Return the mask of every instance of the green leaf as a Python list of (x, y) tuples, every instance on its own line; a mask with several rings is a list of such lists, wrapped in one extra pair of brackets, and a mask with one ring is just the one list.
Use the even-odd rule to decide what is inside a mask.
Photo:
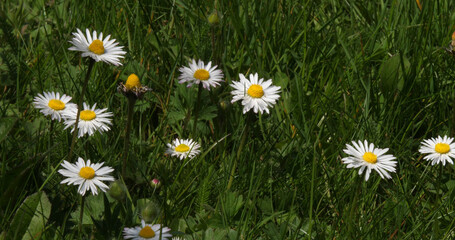
[(35, 239), (39, 238), (43, 232), (46, 224), (49, 218), (51, 210), (51, 204), (48, 199), (44, 192), (38, 192), (33, 194), (26, 198), (17, 211), (11, 223), (6, 239), (23, 239), (21, 240)]
[[(103, 197), (104, 193), (103, 193), (96, 195), (92, 195), (86, 196), (84, 209), (83, 214), (83, 220), (82, 218), (83, 225), (92, 225), (93, 223), (92, 219), (97, 220), (102, 220), (104, 215), (104, 201)], [(76, 210), (71, 213), (71, 220), (76, 223), (79, 223), (80, 219), (80, 211), (81, 207), (79, 203), (79, 207)]]
[(244, 203), (243, 200), (243, 196), (233, 192), (227, 192), (224, 197), (223, 202), (223, 212), (227, 219), (232, 219), (238, 212), (242, 207)]
[[(276, 72), (275, 76), (273, 80), (273, 85), (279, 86), (283, 89), (286, 88), (289, 82), (289, 78), (285, 73), (281, 72)], [(265, 80), (267, 80), (266, 78)]]
[(404, 78), (403, 73), (402, 66), (404, 66), (406, 73), (410, 67), (410, 62), (406, 57), (402, 57), (398, 54), (397, 54), (382, 63), (380, 67), (379, 74), (381, 82), (381, 89), (384, 93), (393, 91), (398, 90), (402, 91), (404, 84)]
[(6, 117), (1, 119), (0, 120), (0, 143), (4, 141), (8, 135), (8, 134), (13, 128), (18, 118), (14, 117)]

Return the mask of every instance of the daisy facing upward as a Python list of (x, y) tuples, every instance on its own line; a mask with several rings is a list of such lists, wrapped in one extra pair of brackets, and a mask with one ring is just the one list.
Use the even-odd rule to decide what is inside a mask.
[(217, 69), (217, 65), (212, 67), (212, 63), (210, 61), (206, 66), (203, 61), (199, 60), (197, 64), (194, 58), (188, 67), (182, 67), (178, 70), (182, 73), (179, 77), (179, 83), (183, 83), (188, 82), (187, 87), (193, 86), (191, 85), (196, 84), (202, 83), (205, 89), (210, 90), (210, 87), (215, 87), (219, 86), (222, 81), (224, 76), (221, 70)]
[(358, 141), (359, 142), (352, 141), (352, 145), (346, 143), (346, 149), (342, 150), (349, 156), (342, 159), (342, 163), (347, 164), (347, 168), (360, 168), (359, 175), (361, 175), (366, 169), (365, 177), (365, 181), (368, 181), (372, 169), (376, 171), (382, 178), (391, 178), (390, 172), (394, 172), (396, 171), (395, 167), (397, 163), (395, 160), (397, 158), (392, 155), (384, 155), (388, 150), (388, 148), (383, 149), (375, 148), (373, 143), (369, 143), (365, 140), (364, 142)]
[(419, 150), (419, 152), (423, 154), (428, 154), (423, 159), (430, 161), (432, 165), (442, 163), (443, 166), (445, 166), (446, 162), (453, 164), (452, 158), (455, 158), (455, 143), (453, 143), (453, 139), (446, 136), (443, 137), (439, 136), (437, 138), (433, 138), (424, 140), (421, 144), (422, 144)]
[[(79, 138), (87, 134), (91, 136), (97, 131), (102, 132), (110, 130), (110, 127), (107, 125), (112, 125), (110, 117), (114, 115), (110, 112), (106, 112), (108, 108), (100, 109), (96, 109), (96, 103), (90, 108), (89, 104), (84, 103), (84, 110), (81, 110), (78, 125), (79, 130), (78, 135)], [(64, 123), (66, 125), (64, 129), (71, 127), (73, 127), (71, 132), (73, 132), (75, 127), (74, 126), (76, 122), (77, 114), (77, 108), (76, 108), (69, 111), (65, 112), (65, 117), (67, 118)]]
[(102, 167), (105, 163), (99, 163), (95, 164), (90, 162), (90, 160), (85, 161), (79, 157), (75, 165), (65, 161), (61, 164), (64, 169), (57, 170), (59, 173), (67, 178), (62, 181), (61, 184), (75, 185), (79, 185), (78, 190), (79, 194), (84, 196), (86, 192), (90, 190), (94, 196), (98, 194), (97, 187), (100, 187), (101, 191), (105, 192), (110, 188), (101, 181), (112, 181), (116, 180), (111, 176), (109, 174), (114, 171), (114, 169), (106, 166)]
[(279, 93), (281, 88), (277, 86), (272, 85), (272, 80), (270, 79), (265, 82), (262, 78), (258, 79), (258, 73), (250, 75), (248, 80), (243, 74), (239, 74), (240, 82), (233, 81), (231, 85), (234, 89), (231, 93), (233, 96), (232, 103), (242, 99), (243, 111), (244, 114), (252, 109), (256, 113), (260, 112), (262, 115), (264, 111), (269, 114), (269, 107), (272, 107), (280, 97)]
[(172, 234), (170, 233), (171, 229), (167, 227), (162, 227), (161, 225), (157, 224), (154, 225), (150, 224), (146, 224), (144, 220), (141, 221), (141, 226), (139, 226), (132, 228), (124, 228), (123, 235), (124, 233), (124, 239), (141, 240), (169, 240), (172, 238)]
[(50, 92), (45, 92), (42, 94), (38, 94), (34, 99), (35, 108), (40, 109), (40, 112), (46, 116), (50, 115), (53, 121), (58, 119), (59, 123), (64, 116), (64, 113), (72, 109), (77, 109), (77, 105), (73, 103), (68, 103), (72, 98), (64, 94), (60, 97), (60, 93)]
[(126, 52), (122, 50), (124, 46), (117, 46), (118, 44), (115, 39), (110, 40), (110, 35), (103, 39), (103, 33), (100, 33), (98, 36), (96, 31), (93, 31), (93, 36), (87, 28), (85, 37), (79, 28), (76, 32), (73, 33), (74, 36), (70, 43), (74, 45), (67, 50), (69, 50), (82, 52), (82, 57), (90, 57), (97, 62), (102, 61), (117, 66), (122, 65), (120, 62), (120, 58), (124, 58)]
[(200, 145), (196, 142), (191, 139), (185, 139), (187, 140), (177, 138), (171, 143), (173, 144), (167, 143), (168, 149), (165, 151), (172, 156), (175, 156), (183, 160), (188, 157), (188, 158), (192, 159), (193, 158), (200, 153)]

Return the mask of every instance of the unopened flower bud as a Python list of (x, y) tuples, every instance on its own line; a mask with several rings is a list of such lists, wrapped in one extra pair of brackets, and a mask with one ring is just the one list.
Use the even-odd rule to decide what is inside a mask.
[(117, 180), (112, 183), (111, 184), (108, 192), (110, 196), (118, 201), (120, 201), (124, 199), (126, 195), (126, 186), (119, 180)]
[(147, 222), (152, 222), (159, 216), (160, 212), (160, 207), (154, 201), (150, 201), (141, 211), (141, 215), (144, 221)]
[(211, 13), (208, 17), (208, 22), (212, 25), (217, 25), (219, 22), (219, 17), (217, 12), (215, 11)]
[(160, 180), (159, 180), (155, 178), (150, 181), (150, 185), (154, 188), (158, 188), (162, 185), (161, 184)]

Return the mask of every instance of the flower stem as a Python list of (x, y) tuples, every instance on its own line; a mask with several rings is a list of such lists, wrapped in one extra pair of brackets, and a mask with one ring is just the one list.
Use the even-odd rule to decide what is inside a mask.
[(131, 124), (133, 116), (134, 111), (133, 111), (135, 104), (136, 100), (137, 99), (133, 97), (129, 97), (128, 100), (128, 112), (126, 129), (125, 136), (123, 153), (122, 176), (124, 178), (126, 178), (126, 163), (127, 165), (128, 154), (129, 150), (128, 149), (129, 145), (131, 128)]
[(83, 86), (80, 97), (78, 105), (78, 111), (76, 117), (76, 122), (75, 122), (71, 145), (67, 160), (71, 161), (72, 156), (74, 148), (78, 133), (78, 126), (80, 114), (83, 102), (84, 95), (87, 87), (88, 85), (88, 81), (90, 77), (91, 72), (95, 62), (91, 57), (90, 60), (87, 71)]
[(81, 203), (80, 216), (79, 227), (79, 231), (80, 239), (82, 239), (82, 232), (83, 218), (83, 214), (85, 202), (85, 195), (84, 195), (82, 196), (81, 197)]
[(348, 225), (348, 235), (349, 233), (352, 237), (356, 236), (355, 231), (355, 230), (357, 227), (355, 225), (357, 221), (357, 215), (358, 199), (361, 193), (362, 181), (363, 179), (361, 175), (357, 175), (359, 176), (356, 176), (356, 183), (357, 187), (355, 192), (354, 194), (354, 198), (351, 205), (349, 214)]
[(199, 83), (198, 90), (197, 101), (194, 108), (193, 112), (194, 116), (193, 129), (193, 138), (196, 138), (197, 125), (199, 109), (201, 97), (202, 89), (202, 83)]
[(231, 170), (229, 181), (227, 186), (227, 190), (229, 190), (231, 188), (233, 180), (235, 173), (236, 166), (242, 152), (248, 134), (250, 122), (250, 113), (248, 112), (247, 114), (245, 126), (239, 147), (237, 152), (236, 157), (234, 160), (234, 162), (233, 166)]
[(453, 98), (452, 109), (452, 125), (451, 134), (452, 136), (455, 135), (455, 97)]

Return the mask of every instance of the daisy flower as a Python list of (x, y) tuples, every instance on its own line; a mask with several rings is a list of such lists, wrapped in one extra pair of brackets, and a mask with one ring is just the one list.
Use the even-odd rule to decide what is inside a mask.
[(182, 73), (179, 77), (179, 83), (189, 82), (188, 83), (187, 87), (193, 86), (191, 85), (196, 84), (202, 83), (204, 88), (210, 90), (210, 87), (214, 87), (219, 86), (222, 81), (224, 76), (221, 70), (217, 69), (217, 65), (212, 67), (212, 63), (210, 61), (206, 66), (203, 61), (199, 60), (197, 64), (194, 58), (188, 67), (182, 67), (178, 70)]
[(248, 80), (243, 74), (239, 74), (240, 80), (239, 82), (233, 81), (231, 85), (234, 89), (231, 93), (233, 97), (232, 103), (242, 99), (243, 113), (245, 113), (252, 109), (256, 113), (260, 112), (262, 114), (264, 111), (269, 114), (269, 107), (276, 103), (280, 96), (278, 94), (280, 91), (280, 87), (272, 85), (272, 80), (270, 79), (265, 82), (262, 78), (258, 80), (258, 73), (249, 75), (250, 79)]
[(392, 155), (384, 155), (389, 149), (387, 148), (383, 149), (375, 148), (373, 143), (368, 144), (366, 140), (362, 143), (361, 141), (356, 142), (352, 141), (353, 146), (346, 143), (346, 149), (342, 150), (350, 156), (343, 158), (342, 161), (344, 164), (348, 164), (347, 168), (360, 168), (359, 175), (361, 175), (366, 168), (365, 181), (368, 181), (372, 168), (383, 178), (391, 178), (389, 172), (394, 172), (396, 171), (395, 167), (397, 163), (395, 160), (397, 158)]
[(67, 178), (62, 181), (61, 184), (75, 185), (79, 185), (78, 191), (83, 197), (87, 191), (90, 190), (94, 196), (98, 194), (97, 187), (99, 187), (104, 193), (110, 188), (101, 181), (114, 181), (115, 179), (109, 175), (114, 169), (106, 166), (102, 167), (104, 163), (100, 163), (94, 164), (89, 161), (85, 162), (80, 156), (76, 164), (72, 164), (66, 161), (66, 160), (61, 164), (64, 169), (60, 169), (58, 172)]
[(154, 225), (148, 224), (147, 225), (143, 219), (141, 222), (142, 227), (138, 226), (133, 228), (124, 228), (124, 239), (143, 240), (168, 240), (172, 238), (172, 234), (168, 233), (172, 230), (171, 229), (167, 227), (162, 227), (161, 225), (157, 224)]
[(439, 136), (437, 138), (433, 138), (425, 140), (421, 143), (422, 145), (418, 151), (423, 154), (429, 154), (423, 158), (426, 160), (432, 161), (432, 165), (438, 164), (441, 162), (444, 166), (446, 163), (446, 161), (451, 164), (453, 164), (452, 158), (455, 158), (455, 143), (452, 143), (453, 139), (446, 136), (443, 137)]
[(71, 109), (77, 109), (77, 105), (73, 103), (68, 103), (72, 98), (64, 94), (60, 97), (60, 93), (50, 92), (45, 92), (42, 94), (38, 94), (34, 99), (35, 108), (42, 109), (39, 111), (46, 116), (51, 115), (52, 120), (57, 120), (60, 122), (63, 116), (63, 113)]
[[(101, 132), (110, 130), (111, 121), (110, 117), (114, 115), (110, 112), (106, 112), (107, 108), (101, 109), (96, 109), (96, 102), (91, 109), (88, 104), (84, 103), (84, 110), (81, 110), (78, 125), (79, 130), (78, 135), (79, 138), (83, 136), (87, 133), (90, 137), (97, 131)], [(66, 125), (64, 129), (71, 127), (73, 127), (71, 132), (75, 131), (74, 130), (74, 126), (76, 121), (77, 113), (77, 107), (69, 111), (65, 112), (64, 117), (66, 117), (64, 124)]]
[(93, 31), (93, 34), (90, 34), (90, 30), (86, 29), (86, 36), (82, 33), (80, 29), (77, 29), (77, 32), (73, 32), (74, 38), (69, 42), (74, 45), (67, 50), (69, 50), (82, 52), (82, 57), (86, 57), (89, 56), (97, 62), (101, 61), (112, 64), (116, 66), (122, 65), (120, 62), (120, 58), (124, 58), (126, 52), (122, 50), (123, 46), (117, 46), (118, 44), (115, 39), (110, 40), (110, 35), (103, 39), (103, 33), (100, 33), (98, 36), (96, 31)]
[(165, 152), (172, 155), (170, 156), (176, 156), (182, 160), (188, 157), (191, 159), (193, 158), (200, 153), (200, 145), (196, 142), (191, 139), (187, 139), (185, 140), (176, 138), (172, 143), (173, 144), (167, 143), (168, 148)]

